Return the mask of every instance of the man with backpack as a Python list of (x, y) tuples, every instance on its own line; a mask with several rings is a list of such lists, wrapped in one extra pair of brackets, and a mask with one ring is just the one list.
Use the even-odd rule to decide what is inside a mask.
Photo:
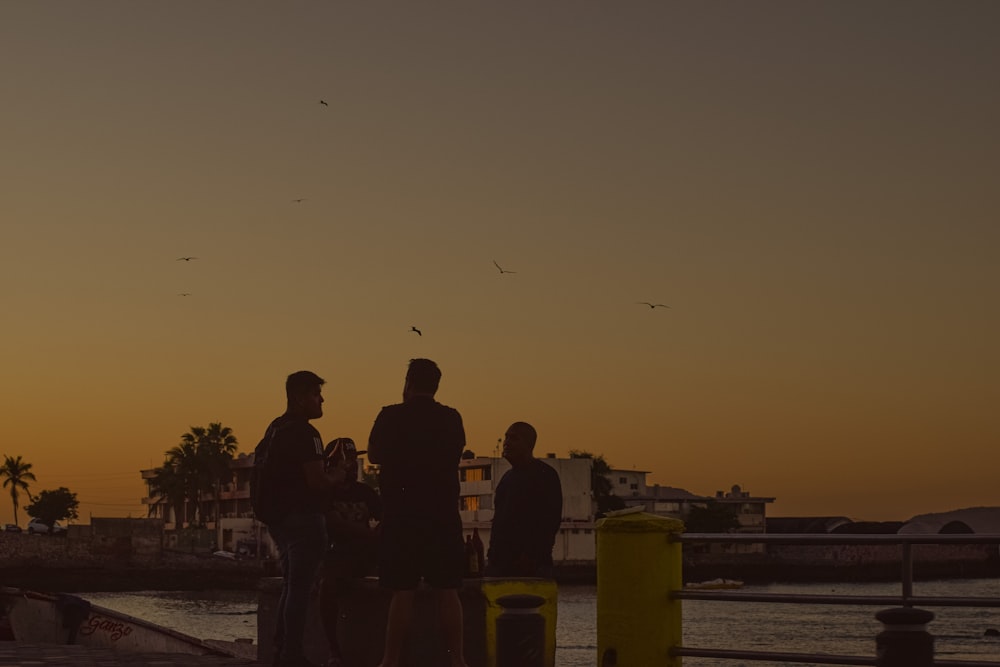
[(299, 371), (288, 376), (286, 383), (287, 407), (285, 413), (272, 421), (255, 451), (251, 487), (251, 500), (256, 518), (267, 525), (270, 534), (278, 548), (284, 581), (278, 603), (273, 666), (278, 667), (314, 667), (304, 656), (303, 641), (310, 594), (328, 544), (324, 512), (326, 498), (334, 487), (346, 480), (344, 468), (326, 469), (324, 465), (324, 445), (319, 433), (309, 422), (323, 416), (321, 387), (326, 381), (310, 371)]

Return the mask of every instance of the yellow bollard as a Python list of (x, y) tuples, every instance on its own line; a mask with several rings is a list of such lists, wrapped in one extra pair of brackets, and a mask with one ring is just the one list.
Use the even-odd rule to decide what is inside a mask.
[(497, 663), (496, 658), (496, 622), (502, 611), (498, 599), (507, 595), (518, 594), (528, 594), (540, 596), (545, 600), (540, 612), (545, 621), (545, 657), (544, 664), (548, 667), (554, 667), (556, 644), (555, 632), (557, 617), (558, 587), (554, 580), (538, 578), (482, 578), (481, 588), (485, 603), (485, 638), (487, 667), (495, 667)]
[(684, 532), (683, 521), (631, 510), (610, 513), (597, 523), (597, 619), (598, 663), (601, 667), (644, 666), (681, 667), (681, 658), (669, 656), (669, 648), (681, 645), (682, 631), (681, 600), (670, 600), (669, 593), (682, 587), (682, 552), (680, 543), (668, 543), (669, 534)]

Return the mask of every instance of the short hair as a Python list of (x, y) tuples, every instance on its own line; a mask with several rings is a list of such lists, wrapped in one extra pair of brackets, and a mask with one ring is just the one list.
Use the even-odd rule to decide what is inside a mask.
[(533, 450), (537, 440), (537, 432), (533, 426), (526, 422), (514, 422), (509, 428), (509, 430), (516, 430), (519, 434), (523, 435), (525, 439), (529, 444), (529, 448)]
[(435, 362), (429, 359), (418, 358), (410, 360), (406, 376), (406, 380), (409, 385), (411, 390), (422, 393), (435, 393), (438, 388), (441, 376), (441, 372)]
[(285, 385), (286, 393), (286, 397), (290, 399), (311, 391), (325, 384), (325, 380), (314, 373), (310, 371), (303, 370), (291, 374), (287, 377)]

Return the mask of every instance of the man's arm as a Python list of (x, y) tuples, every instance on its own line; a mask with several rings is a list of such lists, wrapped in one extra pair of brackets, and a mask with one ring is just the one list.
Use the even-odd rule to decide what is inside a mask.
[(551, 536), (548, 544), (549, 548), (553, 546), (562, 521), (562, 505), (563, 501), (561, 483), (557, 472), (550, 467), (551, 474), (544, 481), (543, 498), (540, 498), (542, 511), (544, 515), (544, 524), (547, 534)]
[(377, 522), (381, 522), (383, 518), (383, 507), (381, 497), (376, 490), (368, 486), (369, 492), (366, 492), (368, 496), (366, 501), (371, 517)]
[(326, 493), (335, 486), (343, 484), (346, 479), (346, 472), (341, 468), (337, 467), (330, 470), (326, 471), (323, 460), (314, 460), (303, 463), (303, 468), (307, 487), (309, 491), (315, 495), (318, 495)]
[(461, 415), (458, 411), (453, 409), (454, 415), (453, 422), (451, 426), (450, 441), (451, 445), (457, 450), (457, 456), (460, 458), (465, 449), (466, 441), (463, 421)]
[(387, 434), (386, 421), (384, 417), (385, 409), (383, 408), (378, 415), (374, 423), (369, 437), (368, 446), (368, 458), (370, 463), (378, 465), (384, 463), (386, 452), (386, 446)]

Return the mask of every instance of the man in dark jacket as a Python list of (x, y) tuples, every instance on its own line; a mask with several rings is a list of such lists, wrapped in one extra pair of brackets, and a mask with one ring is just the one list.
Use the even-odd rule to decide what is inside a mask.
[(464, 569), (464, 547), (458, 503), (459, 495), (458, 464), (465, 445), (464, 426), (459, 412), (434, 400), (441, 374), (436, 364), (429, 359), (412, 359), (409, 365), (404, 386), (402, 403), (384, 407), (376, 419), (370, 435), (368, 453), (370, 462), (381, 465), (379, 483), (384, 512), (379, 553), (379, 584), (393, 591), (388, 617), (384, 654), (380, 667), (397, 667), (401, 662), (406, 634), (411, 624), (416, 590), (421, 578), (435, 591), (452, 667), (464, 667), (462, 606), (458, 594)]
[(535, 429), (525, 422), (516, 422), (507, 429), (503, 445), (503, 455), (513, 467), (502, 476), (495, 492), (494, 507), (486, 576), (513, 577), (552, 577), (552, 551), (561, 522), (562, 512), (562, 492), (558, 473), (543, 461), (534, 457), (533, 451), (537, 437)]
[(319, 433), (309, 422), (323, 415), (321, 388), (325, 381), (311, 371), (299, 371), (288, 376), (286, 383), (287, 407), (285, 413), (272, 421), (254, 454), (255, 480), (251, 494), (255, 501), (254, 511), (257, 519), (265, 523), (271, 536), (278, 548), (283, 576), (283, 583), (276, 614), (277, 620), (274, 642), (276, 651), (273, 664), (280, 667), (312, 667), (304, 656), (303, 643), (307, 610), (311, 591), (320, 567), (327, 544), (324, 510), (326, 497), (334, 487), (346, 480), (343, 469), (325, 471), (323, 443)]

